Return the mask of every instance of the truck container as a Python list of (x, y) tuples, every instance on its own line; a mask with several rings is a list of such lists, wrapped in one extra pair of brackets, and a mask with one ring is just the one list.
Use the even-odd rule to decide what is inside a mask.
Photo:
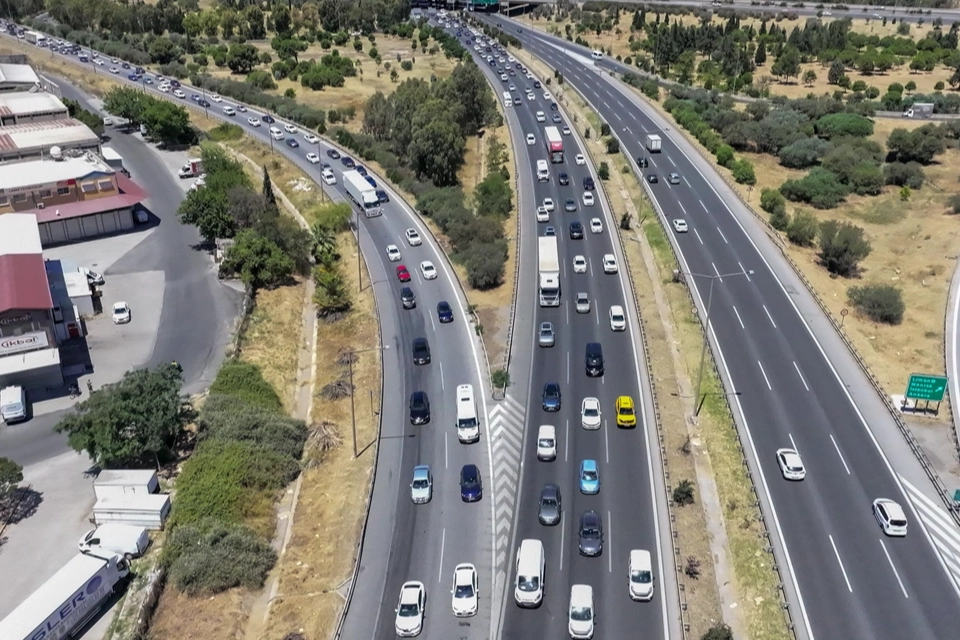
[(545, 307), (559, 306), (561, 296), (559, 255), (557, 238), (552, 236), (538, 238), (539, 302), (540, 306)]
[(928, 118), (932, 115), (934, 108), (934, 103), (916, 103), (908, 107), (903, 113), (901, 117), (923, 119)]
[(123, 158), (116, 150), (106, 147), (102, 148), (102, 156), (108, 165), (112, 167), (116, 171), (129, 176), (129, 173), (125, 167)]
[(46, 38), (44, 35), (34, 31), (26, 31), (24, 34), (24, 39), (28, 42), (35, 45), (39, 46), (43, 46), (46, 42)]
[(113, 523), (144, 527), (150, 530), (159, 530), (163, 528), (164, 523), (170, 512), (170, 496), (165, 494), (149, 494), (122, 498), (109, 498), (97, 500), (93, 508), (93, 521), (97, 526), (108, 523)]
[(342, 175), (344, 184), (348, 194), (353, 201), (364, 213), (368, 217), (373, 217), (381, 215), (380, 200), (376, 193), (376, 189), (356, 170), (347, 170)]
[(203, 171), (202, 160), (198, 158), (188, 159), (186, 164), (179, 170), (178, 174), (181, 179), (193, 177), (200, 175)]
[(150, 540), (147, 529), (143, 527), (113, 523), (108, 523), (90, 530), (78, 541), (78, 546), (81, 553), (91, 553), (95, 555), (112, 554), (120, 555), (128, 559), (141, 556), (149, 546)]
[(105, 470), (101, 471), (94, 482), (94, 492), (97, 500), (109, 498), (114, 499), (130, 497), (134, 495), (154, 494), (159, 492), (160, 488), (156, 472), (152, 470)]
[(562, 137), (558, 128), (554, 126), (550, 126), (544, 128), (545, 134), (545, 144), (550, 157), (551, 163), (564, 163), (564, 154)]
[(0, 389), (0, 420), (8, 424), (22, 421), (27, 419), (27, 408), (26, 395), (23, 387), (14, 385)]
[(129, 563), (121, 556), (110, 554), (78, 554), (60, 570), (0, 622), (0, 637), (4, 640), (51, 640), (70, 637), (97, 613), (106, 601), (124, 584), (129, 573)]
[(657, 134), (648, 134), (646, 138), (646, 143), (645, 145), (648, 151), (652, 153), (658, 153), (662, 151), (662, 142), (661, 137)]

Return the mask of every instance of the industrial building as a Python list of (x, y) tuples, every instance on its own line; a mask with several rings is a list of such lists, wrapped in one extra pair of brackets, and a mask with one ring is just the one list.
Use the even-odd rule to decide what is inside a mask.
[(0, 126), (4, 127), (25, 123), (67, 119), (69, 115), (68, 109), (58, 97), (50, 93), (38, 92), (12, 92), (4, 93), (0, 92)]
[(65, 119), (24, 123), (0, 128), (0, 163), (39, 158), (49, 155), (52, 149), (91, 151), (101, 153), (101, 138), (87, 126), (78, 120), (70, 118)]
[(39, 90), (41, 86), (40, 78), (33, 68), (26, 64), (20, 64), (0, 63), (0, 93), (12, 92), (35, 91)]

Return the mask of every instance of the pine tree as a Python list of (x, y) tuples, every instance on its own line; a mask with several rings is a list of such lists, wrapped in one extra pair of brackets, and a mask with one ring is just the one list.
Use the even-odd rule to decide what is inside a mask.
[(265, 165), (263, 167), (263, 181), (262, 192), (263, 196), (272, 208), (277, 209), (277, 204), (272, 185), (272, 181)]
[(761, 40), (755, 54), (754, 61), (757, 66), (763, 65), (767, 59), (766, 45), (765, 41)]

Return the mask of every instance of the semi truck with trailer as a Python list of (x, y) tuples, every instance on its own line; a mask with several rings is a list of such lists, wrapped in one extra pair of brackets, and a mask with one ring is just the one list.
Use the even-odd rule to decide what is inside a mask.
[(342, 173), (344, 184), (348, 194), (353, 201), (363, 212), (368, 217), (375, 217), (382, 214), (379, 198), (374, 187), (356, 170), (349, 170)]
[(551, 163), (564, 163), (564, 154), (562, 138), (559, 129), (554, 126), (545, 127), (545, 142)]
[(79, 553), (52, 577), (0, 622), (0, 637), (4, 640), (50, 640), (70, 637), (95, 615), (117, 590), (124, 585), (130, 572), (128, 561), (121, 556), (114, 554)]
[(662, 141), (661, 137), (657, 134), (648, 134), (646, 137), (646, 141), (645, 145), (648, 151), (652, 153), (658, 153), (662, 151)]
[(560, 269), (557, 237), (553, 236), (538, 237), (539, 300), (540, 307), (554, 307), (560, 305), (561, 292), (560, 283)]

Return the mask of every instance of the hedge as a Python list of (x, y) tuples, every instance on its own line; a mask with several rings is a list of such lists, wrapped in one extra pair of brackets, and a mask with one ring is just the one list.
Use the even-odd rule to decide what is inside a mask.
[(273, 388), (263, 377), (259, 368), (252, 364), (237, 360), (231, 360), (223, 364), (218, 372), (217, 376), (210, 388), (210, 395), (217, 394), (231, 396), (243, 401), (250, 405), (278, 412), (283, 411), (282, 401)]

